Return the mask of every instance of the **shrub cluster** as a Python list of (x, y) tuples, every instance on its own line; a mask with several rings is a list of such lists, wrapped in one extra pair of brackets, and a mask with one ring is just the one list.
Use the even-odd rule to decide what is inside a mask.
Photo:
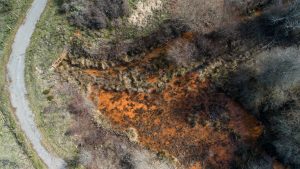
[(253, 19), (239, 26), (238, 30), (241, 34), (243, 39), (248, 39), (257, 42), (265, 42), (282, 45), (289, 44), (287, 45), (293, 44), (299, 42), (300, 34), (300, 1), (295, 1), (286, 7), (282, 6), (275, 7), (268, 12), (266, 12), (260, 16)]
[(62, 3), (61, 7), (61, 11), (67, 14), (70, 23), (74, 25), (82, 28), (86, 27), (92, 29), (98, 29), (105, 28), (109, 26), (109, 21), (127, 15), (129, 11), (128, 9), (128, 5), (126, 0), (66, 0)]
[(184, 32), (188, 31), (189, 29), (188, 27), (175, 20), (167, 20), (160, 25), (159, 29), (158, 29), (147, 36), (138, 38), (131, 41), (127, 41), (125, 42), (121, 41), (113, 42), (100, 42), (96, 49), (89, 49), (85, 47), (83, 42), (77, 39), (73, 40), (70, 48), (70, 52), (74, 57), (83, 56), (90, 59), (98, 60), (118, 60), (121, 55), (127, 55), (131, 57), (142, 54), (142, 53), (154, 48), (158, 47), (159, 45), (164, 44), (170, 40), (180, 36)]
[(2, 13), (10, 11), (12, 9), (13, 1), (11, 0), (0, 0), (0, 13)]
[(270, 5), (273, 4), (272, 2), (277, 0), (250, 0), (252, 1), (246, 0), (226, 0), (225, 3), (226, 8), (228, 13), (229, 12), (235, 15), (242, 16), (248, 15), (252, 13), (254, 10), (258, 10)]
[[(201, 32), (191, 42), (177, 41), (173, 47), (168, 51), (169, 58), (176, 63), (182, 65), (187, 65), (188, 61), (200, 57), (207, 59), (218, 58), (236, 60), (238, 55), (248, 52), (251, 48), (262, 49), (261, 46), (268, 47), (262, 50), (266, 50), (255, 56), (248, 62), (239, 66), (237, 71), (230, 73), (224, 84), (221, 85), (222, 89), (239, 102), (250, 112), (251, 112), (264, 123), (266, 131), (261, 142), (264, 148), (269, 154), (277, 157), (281, 162), (294, 168), (300, 168), (300, 71), (300, 58), (299, 56), (300, 48), (295, 46), (300, 42), (300, 1), (295, 1), (290, 5), (271, 8), (267, 11), (251, 20), (221, 29), (217, 29), (213, 32), (207, 34), (203, 34), (206, 28), (198, 30), (200, 24), (205, 27), (206, 22), (202, 20), (197, 20), (203, 11), (196, 9), (189, 11), (191, 5), (182, 1), (183, 5), (186, 9), (183, 8), (184, 12), (191, 12), (192, 15), (180, 12), (178, 18), (185, 16), (194, 17), (190, 23), (182, 24), (182, 20), (178, 21), (170, 20), (163, 23), (159, 29), (148, 36), (133, 40), (128, 43), (116, 42), (108, 45), (107, 49), (100, 48), (92, 53), (83, 47), (81, 43), (74, 41), (71, 51), (73, 55), (89, 57), (96, 60), (103, 59), (111, 59), (126, 54), (130, 57), (140, 54), (169, 41), (179, 36), (184, 32), (191, 30)], [(119, 0), (97, 0), (93, 1), (75, 0), (63, 2), (62, 10), (68, 14), (70, 22), (79, 27), (87, 27), (93, 29), (103, 28), (108, 26), (108, 21), (127, 14), (126, 2)], [(266, 155), (254, 155), (247, 150), (240, 161), (245, 163), (238, 164), (238, 168), (269, 168), (272, 160)], [(231, 3), (237, 3), (236, 6), (244, 6), (240, 4), (251, 2), (240, 11), (248, 11), (269, 3), (269, 1), (236, 1), (232, 0)], [(69, 106), (70, 111), (79, 114), (87, 109), (82, 109), (77, 107), (80, 100), (75, 100), (73, 104)], [(219, 7), (210, 2), (213, 9)], [(190, 1), (190, 3), (199, 3), (203, 1)], [(192, 7), (198, 7), (192, 4)], [(219, 13), (213, 16), (219, 16)]]
[(264, 124), (266, 128), (266, 133), (262, 141), (267, 150), (270, 154), (278, 156), (282, 162), (296, 168), (300, 166), (300, 84), (300, 66), (299, 48), (295, 47), (290, 47), (288, 48), (275, 48), (261, 53), (254, 58), (254, 63), (248, 63), (241, 65), (238, 71), (229, 76), (228, 83), (224, 88), (227, 92), (237, 100), (247, 109), (259, 118)]

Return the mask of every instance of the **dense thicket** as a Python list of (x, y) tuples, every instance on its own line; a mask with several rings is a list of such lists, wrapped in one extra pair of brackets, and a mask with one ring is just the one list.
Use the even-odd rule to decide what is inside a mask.
[[(239, 55), (243, 56), (248, 51), (249, 61), (238, 66), (238, 69), (232, 72), (224, 80), (228, 83), (219, 86), (239, 102), (250, 112), (263, 122), (266, 131), (261, 141), (262, 148), (282, 162), (292, 168), (300, 168), (300, 66), (300, 50), (298, 46), (300, 39), (300, 5), (299, 1), (295, 1), (288, 6), (273, 7), (261, 15), (251, 20), (237, 25), (237, 27), (231, 30), (224, 29), (204, 36), (199, 36), (197, 41), (200, 52), (206, 56), (235, 60)], [(249, 164), (242, 164), (242, 165), (258, 166), (253, 168), (264, 168), (263, 165), (270, 165), (267, 161), (260, 158), (249, 157), (254, 155), (250, 153), (247, 159), (255, 159)], [(257, 50), (262, 51), (257, 55)]]
[(248, 15), (252, 13), (253, 13), (254, 10), (259, 10), (268, 6), (275, 3), (278, 0), (250, 0), (252, 1), (246, 0), (226, 0), (225, 3), (226, 8), (227, 12), (229, 12), (235, 15), (242, 16)]
[(120, 56), (125, 55), (131, 56), (139, 55), (147, 51), (160, 45), (164, 44), (170, 40), (180, 36), (184, 32), (188, 31), (189, 29), (187, 26), (175, 20), (167, 20), (160, 25), (158, 29), (147, 36), (138, 38), (131, 41), (123, 42), (124, 41), (111, 42), (108, 44), (99, 44), (96, 49), (89, 49), (83, 46), (83, 42), (79, 41), (73, 41), (71, 48), (71, 53), (74, 57), (79, 56), (83, 56), (90, 59), (101, 60), (118, 60)]
[(191, 27), (192, 30), (201, 33), (208, 33), (229, 24), (236, 23), (240, 21), (244, 18), (253, 15), (257, 11), (268, 8), (280, 0), (208, 0), (188, 0), (184, 1), (180, 0), (174, 0), (175, 4), (170, 8), (171, 17), (180, 20)]
[(86, 27), (92, 29), (96, 29), (105, 28), (109, 25), (109, 21), (113, 20), (126, 15), (128, 14), (128, 8), (127, 1), (125, 0), (66, 0), (62, 3), (61, 7), (61, 11), (67, 14), (70, 23), (74, 25), (82, 28)]
[(264, 147), (270, 154), (278, 156), (281, 161), (296, 168), (300, 166), (300, 75), (300, 63), (299, 48), (293, 47), (283, 49), (277, 48), (263, 52), (255, 57), (251, 62), (241, 65), (238, 71), (229, 76), (228, 84), (225, 87), (229, 95), (233, 96), (237, 100), (247, 109), (258, 117), (264, 124), (266, 128), (266, 132), (263, 141)]
[(300, 36), (300, 1), (296, 1), (290, 4), (292, 5), (284, 6), (280, 6), (276, 7), (268, 12), (263, 13), (262, 15), (246, 22), (246, 23), (242, 24), (238, 27), (238, 31), (241, 32), (242, 37), (240, 38), (251, 40), (257, 43), (266, 42), (279, 45), (288, 45), (300, 42), (299, 41)]
[(232, 161), (231, 165), (231, 169), (273, 169), (272, 165), (273, 161), (272, 157), (267, 154), (266, 153), (261, 151), (259, 148), (253, 146), (241, 145), (236, 152), (236, 159)]
[(13, 4), (12, 0), (0, 0), (0, 13), (7, 12), (11, 10), (12, 8), (12, 2)]

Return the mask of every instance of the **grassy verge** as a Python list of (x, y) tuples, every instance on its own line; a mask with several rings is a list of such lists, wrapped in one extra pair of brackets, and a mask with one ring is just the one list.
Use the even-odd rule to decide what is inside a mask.
[(53, 61), (57, 59), (63, 50), (64, 46), (69, 43), (70, 39), (74, 31), (72, 27), (68, 26), (67, 22), (63, 16), (59, 14), (57, 5), (54, 0), (50, 0), (40, 20), (32, 37), (31, 42), (26, 54), (26, 60), (25, 77), (30, 105), (31, 108), (35, 114), (35, 119), (38, 127), (42, 134), (42, 141), (44, 146), (50, 151), (54, 152), (59, 156), (63, 158), (67, 161), (69, 161), (75, 158), (77, 154), (77, 149), (73, 139), (66, 134), (72, 122), (70, 115), (67, 110), (68, 100), (67, 95), (56, 90), (60, 89), (59, 85), (62, 85), (57, 74), (50, 70)]
[(36, 168), (41, 169), (46, 167), (35, 152), (23, 133), (21, 129), (17, 123), (17, 120), (13, 113), (9, 100), (9, 95), (7, 87), (6, 78), (6, 72), (5, 68), (8, 61), (11, 50), (11, 48), (14, 38), (19, 26), (21, 25), (26, 15), (24, 15), (30, 6), (33, 0), (14, 0), (13, 4), (12, 11), (1, 14), (0, 19), (0, 50), (2, 50), (0, 54), (0, 90), (2, 91), (0, 97), (0, 141), (1, 145), (0, 150), (0, 168)]

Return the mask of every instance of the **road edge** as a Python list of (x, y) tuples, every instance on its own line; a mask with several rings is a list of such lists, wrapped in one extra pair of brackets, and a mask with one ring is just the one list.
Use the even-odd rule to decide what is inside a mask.
[[(42, 169), (47, 168), (43, 161), (42, 161), (33, 148), (31, 144), (23, 132), (14, 113), (14, 109), (11, 105), (10, 98), (9, 100), (8, 84), (8, 80), (6, 74), (7, 68), (6, 66), (8, 62), (12, 49), (12, 44), (14, 43), (14, 39), (17, 32), (19, 28), (23, 23), (26, 17), (26, 15), (22, 15), (18, 20), (15, 27), (13, 29), (10, 34), (6, 39), (6, 41), (3, 50), (3, 56), (2, 54), (3, 59), (0, 60), (0, 65), (1, 67), (0, 72), (0, 76), (4, 77), (5, 81), (2, 83), (0, 83), (0, 89), (2, 92), (2, 96), (1, 94), (0, 99), (4, 102), (0, 102), (0, 110), (3, 114), (10, 125), (9, 128), (15, 137), (17, 142), (21, 147), (32, 163), (33, 167), (37, 169)], [(34, 0), (30, 0), (24, 9), (22, 9), (22, 13), (27, 13), (27, 11), (31, 8), (33, 1)]]

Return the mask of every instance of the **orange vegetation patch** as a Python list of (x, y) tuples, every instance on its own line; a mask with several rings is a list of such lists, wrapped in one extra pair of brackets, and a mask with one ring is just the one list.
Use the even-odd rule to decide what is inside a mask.
[(195, 33), (191, 32), (185, 32), (184, 34), (183, 32), (182, 38), (188, 40), (188, 41), (192, 41), (195, 36)]
[(101, 72), (95, 69), (87, 69), (82, 71), (84, 72), (83, 73), (93, 76), (100, 76), (101, 74)]
[(262, 128), (253, 116), (249, 116), (245, 110), (244, 110), (236, 103), (232, 101), (229, 101), (227, 105), (228, 106), (230, 119), (231, 119), (229, 123), (229, 127), (233, 129), (233, 130), (241, 135), (243, 139), (245, 138), (249, 140), (255, 141), (262, 133)]
[(147, 80), (148, 83), (157, 83), (159, 79), (156, 77), (149, 77)]
[[(246, 112), (237, 104), (223, 94), (214, 92), (208, 90), (209, 82), (200, 82), (197, 73), (190, 73), (184, 76), (173, 78), (162, 92), (145, 93), (108, 91), (101, 89), (95, 89), (91, 95), (92, 100), (97, 103), (99, 110), (109, 118), (116, 127), (116, 128), (124, 131), (129, 128), (135, 128), (138, 132), (140, 144), (153, 150), (159, 152), (164, 152), (175, 157), (184, 165), (193, 169), (204, 168), (211, 165), (215, 168), (229, 168), (230, 163), (234, 156), (234, 152), (236, 148), (237, 142), (254, 142), (262, 132), (262, 126), (250, 115)], [(239, 140), (233, 139), (233, 135), (240, 136)]]
[(78, 38), (81, 38), (82, 37), (81, 32), (82, 31), (78, 30), (74, 32), (74, 36)]
[(280, 162), (276, 161), (274, 161), (273, 164), (272, 168), (275, 169), (285, 169), (287, 168), (283, 166)]
[(196, 163), (194, 164), (189, 168), (192, 169), (202, 169), (202, 165), (200, 163)]

